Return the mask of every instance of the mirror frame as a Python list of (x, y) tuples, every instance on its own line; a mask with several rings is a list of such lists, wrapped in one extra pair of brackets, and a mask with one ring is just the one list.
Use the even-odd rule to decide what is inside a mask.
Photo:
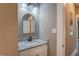
[(31, 29), (30, 28), (30, 33), (23, 33), (23, 20), (26, 20), (24, 19), (25, 17), (25, 16), (29, 15), (33, 17), (33, 19), (35, 22), (35, 33), (36, 31), (36, 20), (34, 16), (32, 14), (28, 13), (26, 15), (25, 13), (23, 17), (22, 18), (22, 34), (24, 35), (29, 34), (33, 34), (31, 33)]

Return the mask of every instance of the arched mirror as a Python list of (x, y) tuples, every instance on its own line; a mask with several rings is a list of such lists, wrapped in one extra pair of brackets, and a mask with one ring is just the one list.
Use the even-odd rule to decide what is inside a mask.
[(25, 14), (23, 17), (23, 34), (26, 34), (35, 33), (35, 17), (30, 14)]

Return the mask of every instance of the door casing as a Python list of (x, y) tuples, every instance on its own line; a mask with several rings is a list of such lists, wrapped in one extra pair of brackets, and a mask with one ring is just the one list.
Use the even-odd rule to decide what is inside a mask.
[(57, 56), (65, 56), (65, 18), (64, 15), (65, 17), (64, 12), (64, 4), (63, 3), (59, 4), (61, 3), (57, 3)]

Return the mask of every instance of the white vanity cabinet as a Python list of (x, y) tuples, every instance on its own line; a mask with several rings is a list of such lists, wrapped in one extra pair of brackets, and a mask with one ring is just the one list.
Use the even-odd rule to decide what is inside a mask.
[(42, 45), (28, 49), (26, 50), (20, 51), (20, 56), (47, 56), (47, 44), (43, 44), (45, 45)]

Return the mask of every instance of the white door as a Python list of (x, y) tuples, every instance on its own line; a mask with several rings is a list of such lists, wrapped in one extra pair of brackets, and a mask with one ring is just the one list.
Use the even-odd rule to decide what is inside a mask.
[(65, 54), (65, 24), (64, 11), (64, 4), (60, 3), (62, 4), (58, 3), (57, 4), (57, 56), (64, 56)]

